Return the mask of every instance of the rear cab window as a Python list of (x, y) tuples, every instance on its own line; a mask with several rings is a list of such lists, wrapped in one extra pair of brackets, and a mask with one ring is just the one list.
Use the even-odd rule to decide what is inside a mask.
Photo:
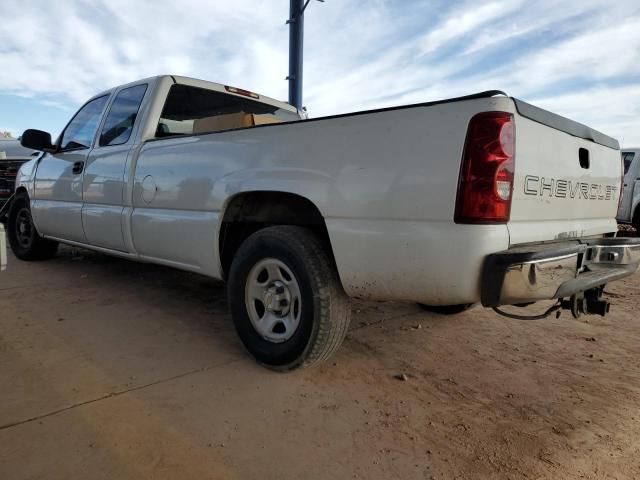
[(301, 120), (296, 113), (275, 106), (212, 90), (185, 85), (173, 84), (167, 97), (156, 132), (156, 137), (163, 137), (179, 135), (189, 135), (241, 128), (248, 128), (259, 125)]

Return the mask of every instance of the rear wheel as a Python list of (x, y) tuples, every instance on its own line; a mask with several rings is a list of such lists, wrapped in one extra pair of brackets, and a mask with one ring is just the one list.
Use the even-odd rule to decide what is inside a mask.
[(350, 302), (341, 285), (332, 259), (320, 240), (309, 229), (293, 226), (277, 226), (266, 228), (255, 233), (245, 240), (236, 254), (231, 265), (228, 286), (229, 303), (235, 327), (245, 347), (260, 363), (270, 368), (283, 371), (316, 364), (328, 359), (340, 346), (348, 328), (350, 316)]
[(58, 243), (50, 240), (45, 239), (39, 235), (32, 220), (29, 199), (26, 193), (18, 193), (14, 199), (9, 209), (7, 227), (9, 242), (12, 250), (16, 257), (23, 260), (42, 260), (52, 258), (57, 253)]
[(467, 310), (473, 306), (473, 304), (463, 304), (440, 306), (432, 306), (419, 303), (419, 305), (423, 310), (444, 315), (453, 315), (461, 313)]

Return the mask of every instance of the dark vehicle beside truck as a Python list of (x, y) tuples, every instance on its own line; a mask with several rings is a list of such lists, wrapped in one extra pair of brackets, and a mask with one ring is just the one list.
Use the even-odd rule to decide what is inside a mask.
[[(31, 159), (39, 154), (39, 152), (23, 147), (18, 139), (0, 139), (0, 210), (2, 208), (14, 192), (16, 176), (22, 164)], [(4, 215), (0, 215), (1, 221)]]

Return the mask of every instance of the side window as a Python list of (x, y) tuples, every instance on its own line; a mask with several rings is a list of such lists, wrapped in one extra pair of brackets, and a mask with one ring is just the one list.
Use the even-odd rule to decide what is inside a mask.
[(125, 89), (119, 92), (114, 100), (106, 119), (100, 137), (99, 146), (120, 145), (126, 143), (130, 138), (137, 115), (145, 93), (147, 89), (147, 84), (142, 84)]
[(289, 121), (296, 121), (300, 119), (295, 113), (264, 103), (213, 90), (177, 84), (171, 87), (160, 118), (155, 137), (162, 137), (178, 135), (187, 135), (233, 129), (250, 127), (261, 124)]
[(90, 101), (79, 110), (65, 129), (60, 144), (61, 150), (89, 148), (91, 145), (106, 103), (108, 99), (108, 94)]
[(624, 166), (624, 173), (625, 175), (628, 171), (633, 161), (634, 157), (634, 152), (623, 152), (622, 155)]

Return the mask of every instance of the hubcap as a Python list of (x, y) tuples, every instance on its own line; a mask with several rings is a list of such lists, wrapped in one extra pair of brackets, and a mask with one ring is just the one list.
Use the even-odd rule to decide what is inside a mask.
[(266, 340), (275, 343), (281, 343), (291, 338), (299, 326), (301, 311), (301, 297), (299, 284), (292, 272), (282, 261), (274, 258), (267, 258), (256, 263), (249, 273), (246, 283), (245, 292), (245, 304), (251, 322), (256, 331)]
[(16, 214), (16, 238), (19, 244), (23, 248), (29, 248), (33, 241), (33, 226), (30, 212), (27, 208), (23, 208)]

